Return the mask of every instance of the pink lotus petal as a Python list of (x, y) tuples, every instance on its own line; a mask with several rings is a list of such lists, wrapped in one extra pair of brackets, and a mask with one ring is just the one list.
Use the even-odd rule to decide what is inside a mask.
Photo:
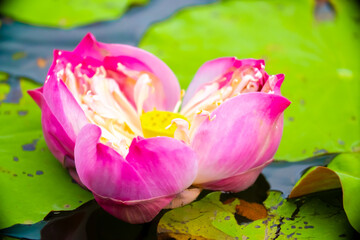
[(39, 100), (39, 91), (36, 90), (29, 93), (32, 97), (36, 97), (37, 101), (41, 102), (42, 115), (41, 119), (44, 136), (46, 142), (50, 150), (57, 159), (63, 164), (64, 162), (64, 157), (67, 156), (73, 157), (73, 152), (75, 145), (75, 140), (70, 138), (60, 122), (59, 122), (54, 114), (48, 106), (47, 102), (43, 99)]
[(202, 190), (202, 188), (189, 188), (176, 195), (176, 197), (165, 207), (163, 208), (170, 209), (181, 207), (194, 201), (198, 197)]
[(94, 36), (90, 33), (88, 33), (75, 49), (74, 53), (82, 57), (91, 57), (103, 61), (109, 62), (111, 60), (106, 60), (106, 57), (118, 57), (118, 59), (122, 58), (128, 60), (121, 64), (124, 64), (141, 71), (146, 69), (159, 78), (163, 86), (166, 102), (165, 110), (172, 110), (180, 98), (180, 87), (176, 77), (167, 65), (151, 53), (138, 48), (127, 45), (119, 44), (109, 44), (97, 42)]
[(197, 163), (196, 154), (185, 144), (175, 139), (166, 137), (159, 137), (144, 139), (139, 137), (134, 139), (131, 145), (126, 159), (133, 167), (144, 179), (149, 187), (151, 186), (152, 197), (163, 195), (170, 192), (174, 193), (178, 193), (191, 185), (197, 173)]
[(86, 74), (88, 77), (92, 77), (94, 75), (95, 71), (96, 68), (101, 66), (103, 63), (99, 60), (89, 56), (82, 57), (78, 55), (73, 52), (60, 50), (54, 50), (53, 54), (54, 58), (53, 62), (48, 72), (48, 77), (52, 76), (58, 72), (65, 69), (65, 68), (69, 63), (71, 66), (71, 70), (73, 71), (75, 67), (81, 64), (82, 66), (81, 70), (82, 74)]
[(34, 90), (28, 91), (29, 94), (39, 106), (42, 111), (42, 126), (45, 140), (50, 150), (57, 159), (63, 164), (64, 162), (64, 158), (67, 154), (67, 156), (73, 157), (73, 150), (75, 146), (75, 139), (71, 139), (66, 132), (63, 127), (49, 107), (43, 95), (43, 87)]
[(135, 58), (131, 56), (108, 56), (104, 58), (104, 66), (106, 69), (110, 69), (114, 71), (117, 71), (118, 65), (118, 63), (120, 63), (129, 69), (134, 70), (141, 72), (143, 71), (152, 72), (152, 69), (141, 61), (141, 57), (140, 59)]
[(223, 57), (225, 58), (220, 58), (209, 61), (203, 64), (198, 70), (190, 84), (188, 88), (184, 97), (182, 105), (185, 106), (186, 104), (191, 98), (199, 89), (203, 84), (210, 82), (222, 76), (223, 75), (233, 66), (236, 59), (235, 57)]
[(27, 91), (28, 93), (40, 108), (42, 107), (43, 95), (43, 87), (42, 87), (32, 90)]
[(122, 201), (109, 198), (104, 198), (95, 194), (94, 195), (96, 200), (103, 209), (111, 214), (116, 217), (122, 220), (133, 224), (137, 224), (151, 221), (161, 210), (171, 202), (175, 195), (143, 200), (135, 201)]
[(211, 115), (212, 122), (208, 119), (203, 122), (198, 128), (194, 134), (191, 143), (192, 148), (198, 153), (199, 165), (199, 173), (194, 183), (198, 185), (204, 185), (208, 182), (212, 182), (238, 175), (252, 168), (258, 167), (272, 158), (280, 142), (282, 131), (282, 112), (287, 108), (290, 103), (286, 98), (278, 95), (255, 92), (243, 94), (228, 100), (218, 107)]
[(261, 92), (263, 92), (267, 93), (272, 92), (276, 94), (277, 95), (281, 95), (281, 91), (280, 89), (285, 77), (285, 75), (283, 74), (279, 74), (272, 76), (268, 78), (261, 90)]
[[(185, 144), (172, 138), (162, 137), (151, 138), (147, 139), (135, 138), (130, 147), (129, 152), (125, 159), (112, 148), (98, 142), (101, 135), (101, 129), (94, 124), (87, 124), (80, 132), (76, 141), (75, 152), (75, 162), (78, 173), (81, 180), (94, 194), (103, 198), (110, 198), (113, 203), (120, 201), (122, 203), (112, 207), (118, 211), (122, 211), (123, 203), (130, 201), (143, 201), (142, 206), (134, 207), (135, 209), (141, 208), (147, 204), (147, 201), (151, 201), (151, 205), (161, 207), (158, 211), (169, 203), (173, 197), (191, 185), (197, 173), (197, 163), (195, 153)], [(111, 213), (116, 210), (111, 210)]]
[(55, 117), (62, 126), (70, 139), (75, 140), (78, 133), (83, 126), (88, 123), (88, 121), (83, 111), (72, 94), (68, 89), (64, 83), (64, 82), (59, 79), (53, 75), (47, 81), (43, 87), (43, 96), (47, 103), (49, 108), (53, 113)]
[(106, 210), (106, 211), (120, 219), (134, 224), (148, 222), (152, 220), (162, 209), (167, 208), (174, 208), (182, 206), (191, 202), (195, 200), (202, 190), (198, 188), (190, 188), (192, 189), (187, 189), (177, 195), (168, 196), (164, 197), (149, 199), (137, 201), (123, 201), (107, 198), (102, 197), (95, 194), (94, 196), (99, 205)]
[(29, 91), (28, 92), (29, 94), (39, 106), (42, 111), (42, 125), (44, 137), (46, 142), (49, 149), (52, 153), (67, 170), (74, 180), (83, 186), (79, 179), (75, 168), (74, 157), (74, 153), (75, 141), (69, 137), (67, 133), (61, 124), (53, 113), (48, 106), (47, 102), (44, 100), (42, 92), (43, 88), (44, 87)]
[(237, 192), (239, 192), (245, 190), (252, 185), (260, 174), (263, 169), (273, 161), (273, 159), (270, 159), (270, 160), (266, 162), (261, 165), (256, 167), (240, 173), (240, 174), (223, 179), (210, 182), (206, 182), (198, 185), (200, 187), (205, 189), (226, 191)]
[[(250, 59), (245, 59), (239, 60), (235, 57), (224, 57), (209, 61), (205, 63), (200, 67), (189, 86), (184, 97), (182, 106), (185, 106), (186, 104), (191, 98), (199, 89), (199, 88), (205, 84), (215, 80), (225, 75), (230, 71), (232, 67), (237, 68), (244, 66), (252, 66), (261, 69), (265, 64), (264, 60)], [(267, 74), (264, 75), (267, 77)]]
[(281, 93), (280, 89), (285, 77), (285, 75), (283, 74), (278, 74), (276, 75), (275, 75), (277, 80), (276, 81), (274, 88), (274, 93), (278, 95), (281, 95)]

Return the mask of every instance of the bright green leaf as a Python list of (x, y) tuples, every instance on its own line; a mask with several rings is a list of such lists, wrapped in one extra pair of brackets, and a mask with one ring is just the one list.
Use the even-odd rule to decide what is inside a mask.
[(236, 56), (240, 58), (265, 58), (267, 72), (271, 74), (284, 73), (286, 76), (281, 93), (293, 102), (285, 112), (284, 135), (275, 159), (284, 160), (298, 160), (329, 152), (346, 152), (355, 150), (359, 144), (360, 137), (359, 114), (360, 105), (359, 96), (360, 44), (359, 46), (360, 26), (358, 20), (360, 16), (359, 6), (354, 0), (346, 1), (337, 0), (331, 1), (335, 10), (335, 20), (317, 21), (314, 15), (316, 0), (287, 1), (283, 0), (264, 1), (256, 0), (244, 0), (242, 1), (224, 1), (211, 5), (194, 7), (181, 11), (171, 19), (154, 25), (146, 34), (140, 45), (143, 48), (150, 51), (165, 61), (173, 70), (178, 77), (182, 87), (186, 88), (197, 70), (205, 61), (224, 56)]
[(160, 239), (263, 239), (307, 239), (311, 238), (316, 239), (352, 239), (354, 231), (349, 224), (345, 214), (341, 207), (341, 202), (338, 192), (328, 192), (321, 196), (317, 197), (306, 198), (296, 202), (282, 198), (280, 192), (270, 192), (268, 198), (264, 201), (264, 205), (267, 209), (268, 217), (247, 223), (242, 222), (238, 223), (236, 219), (235, 209), (237, 205), (241, 204), (238, 198), (232, 202), (226, 204), (219, 201), (221, 192), (215, 192), (209, 194), (201, 200), (180, 208), (169, 211), (161, 219), (158, 226), (158, 235)]
[(114, 19), (120, 17), (130, 5), (137, 4), (144, 4), (149, 0), (124, 0), (120, 1), (114, 0), (49, 0), (45, 1), (41, 0), (5, 0), (0, 3), (0, 13), (13, 18), (19, 21), (35, 25), (57, 27), (61, 27), (65, 28), (83, 25), (101, 21)]
[[(23, 78), (20, 82), (23, 96), (18, 104), (14, 103), (0, 103), (0, 187), (1, 191), (0, 198), (0, 229), (18, 223), (33, 223), (43, 219), (46, 214), (53, 210), (64, 210), (73, 209), (79, 206), (83, 202), (87, 201), (93, 198), (91, 193), (83, 189), (77, 184), (73, 183), (68, 173), (52, 155), (47, 147), (42, 134), (41, 125), (41, 113), (39, 108), (25, 91), (39, 86), (34, 83)], [(0, 90), (5, 89), (0, 81)]]
[(350, 153), (346, 154), (342, 154), (336, 157), (328, 166), (328, 168), (334, 171), (339, 177), (343, 190), (343, 202), (345, 211), (348, 217), (350, 222), (355, 229), (360, 232), (360, 207), (359, 209), (360, 201), (360, 195), (357, 194), (360, 188), (360, 153), (351, 154)]

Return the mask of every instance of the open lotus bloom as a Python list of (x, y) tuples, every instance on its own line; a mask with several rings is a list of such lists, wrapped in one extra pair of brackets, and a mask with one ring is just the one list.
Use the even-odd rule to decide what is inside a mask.
[(106, 211), (123, 220), (133, 223), (149, 222), (165, 207), (173, 207), (194, 200), (199, 192), (195, 189), (206, 189), (238, 192), (247, 188), (256, 180), (263, 168), (271, 162), (280, 142), (283, 126), (283, 112), (291, 103), (279, 93), (284, 78), (282, 74), (269, 76), (265, 71), (264, 61), (251, 59), (239, 60), (234, 57), (219, 58), (206, 63), (198, 70), (185, 95), (180, 89), (177, 79), (169, 68), (160, 59), (145, 51), (132, 46), (98, 43), (92, 35), (88, 33), (73, 52), (63, 51), (54, 51), (54, 60), (43, 87), (28, 92), (42, 109), (42, 123), (45, 139), (50, 149), (55, 156), (70, 172), (74, 179), (94, 193), (96, 200)]

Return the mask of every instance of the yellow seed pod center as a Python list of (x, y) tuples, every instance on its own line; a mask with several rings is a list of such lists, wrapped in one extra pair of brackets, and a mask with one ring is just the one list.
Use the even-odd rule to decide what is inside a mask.
[(172, 120), (178, 118), (188, 121), (183, 115), (176, 113), (164, 111), (160, 111), (154, 110), (145, 113), (141, 115), (140, 119), (143, 133), (145, 138), (160, 136), (174, 137), (174, 133), (176, 129), (177, 128), (175, 124), (171, 124)]

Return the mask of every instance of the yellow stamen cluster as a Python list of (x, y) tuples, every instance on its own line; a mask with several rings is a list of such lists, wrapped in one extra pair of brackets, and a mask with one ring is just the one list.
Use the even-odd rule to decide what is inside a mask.
[(176, 129), (177, 128), (175, 124), (172, 124), (172, 120), (178, 118), (188, 121), (183, 115), (176, 113), (164, 111), (160, 111), (154, 110), (142, 114), (140, 118), (143, 134), (145, 138), (160, 136), (174, 137), (174, 133)]

